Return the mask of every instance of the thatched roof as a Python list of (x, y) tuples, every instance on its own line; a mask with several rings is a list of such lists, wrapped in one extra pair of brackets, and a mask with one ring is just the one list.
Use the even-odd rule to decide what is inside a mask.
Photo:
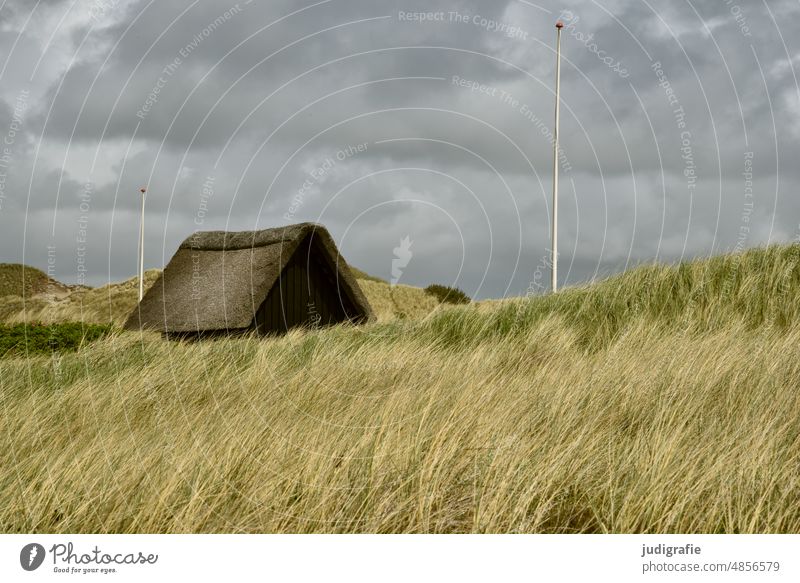
[(355, 278), (339, 253), (331, 236), (323, 226), (311, 222), (258, 231), (238, 232), (212, 231), (194, 233), (183, 242), (160, 276), (125, 323), (125, 329), (147, 328), (174, 333), (246, 329), (252, 324), (255, 312), (262, 303), (300, 244), (310, 235), (319, 244), (313, 247), (326, 255), (329, 263), (335, 270), (338, 293), (345, 294), (363, 315), (364, 320), (373, 319), (373, 313)]

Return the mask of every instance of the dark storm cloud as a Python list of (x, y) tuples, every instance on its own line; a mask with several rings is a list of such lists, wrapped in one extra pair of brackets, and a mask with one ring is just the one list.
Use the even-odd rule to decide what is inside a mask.
[[(800, 19), (797, 2), (746, 3), (733, 1), (656, 3), (639, 0), (595, 2), (383, 2), (163, 2), (97, 0), (38, 4), (12, 3), (0, 10), (0, 43), (8, 56), (1, 95), (7, 107), (26, 86), (31, 100), (7, 182), (16, 195), (1, 208), (3, 259), (44, 265), (49, 242), (59, 247), (58, 276), (74, 280), (75, 229), (89, 202), (89, 264), (94, 283), (133, 274), (139, 185), (149, 183), (147, 265), (160, 267), (181, 240), (194, 229), (246, 229), (314, 219), (327, 224), (353, 264), (388, 277), (394, 248), (406, 235), (415, 241), (403, 281), (416, 285), (442, 280), (483, 296), (526, 293), (548, 251), (554, 19), (565, 17), (563, 75), (561, 224), (562, 273), (573, 283), (652, 259), (667, 261), (791, 239), (798, 236), (800, 165), (796, 164), (800, 134), (799, 45)], [(0, 110), (0, 135), (10, 124), (5, 107)]]

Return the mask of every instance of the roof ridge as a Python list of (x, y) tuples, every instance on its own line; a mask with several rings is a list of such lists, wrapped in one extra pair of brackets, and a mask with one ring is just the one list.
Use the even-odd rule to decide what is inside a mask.
[(204, 250), (215, 251), (248, 249), (291, 242), (305, 236), (310, 232), (319, 232), (329, 235), (327, 228), (317, 223), (306, 222), (296, 224), (254, 231), (197, 231), (185, 239), (178, 249)]

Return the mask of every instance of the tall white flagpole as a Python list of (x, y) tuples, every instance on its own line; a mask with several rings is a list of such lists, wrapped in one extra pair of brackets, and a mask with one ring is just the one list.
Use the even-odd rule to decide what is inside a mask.
[(145, 205), (145, 197), (146, 189), (141, 187), (140, 191), (142, 198), (139, 240), (139, 263), (138, 267), (139, 275), (139, 301), (141, 302), (143, 295), (143, 281), (144, 269), (143, 265), (144, 263), (143, 259), (144, 251), (144, 227)]
[(558, 220), (558, 184), (559, 170), (558, 165), (559, 143), (560, 103), (560, 80), (561, 42), (561, 31), (564, 25), (560, 20), (555, 25), (557, 29), (557, 44), (556, 51), (557, 55), (556, 72), (555, 113), (554, 136), (553, 177), (553, 196), (551, 258), (552, 267), (551, 282), (551, 289), (554, 294), (557, 290), (557, 268), (558, 252), (557, 248)]

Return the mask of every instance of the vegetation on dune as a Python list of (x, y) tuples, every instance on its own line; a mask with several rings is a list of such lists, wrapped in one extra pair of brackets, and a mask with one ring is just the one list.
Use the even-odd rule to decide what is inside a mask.
[(558, 295), (477, 305), (440, 306), (424, 318), (393, 319), (361, 328), (341, 326), (266, 339), (251, 336), (198, 342), (166, 342), (157, 334), (119, 333), (55, 360), (46, 356), (0, 359), (0, 395), (6, 428), (0, 462), (0, 532), (797, 532), (800, 528), (800, 423), (800, 307), (800, 246), (775, 247), (673, 267), (643, 267), (592, 286), (562, 291)]
[[(53, 323), (72, 321), (94, 324), (112, 324), (121, 326), (138, 303), (138, 278), (134, 277), (119, 283), (114, 283), (96, 288), (78, 289), (62, 297), (55, 298), (39, 296), (29, 298), (13, 297), (0, 298), (0, 320), (9, 323), (40, 322)], [(160, 270), (153, 269), (145, 272), (145, 288), (149, 289), (160, 274)]]
[(359, 280), (358, 282), (368, 300), (379, 322), (387, 322), (399, 319), (403, 320), (408, 319), (416, 320), (426, 317), (438, 308), (438, 303), (436, 299), (427, 294), (420, 288), (404, 285), (393, 285), (367, 280)]
[(38, 269), (20, 264), (14, 264), (0, 263), (0, 298), (8, 296), (30, 297), (37, 294), (46, 293), (50, 291), (63, 291), (67, 287), (49, 277), (46, 273)]
[(461, 304), (465, 304), (470, 303), (471, 300), (468, 295), (458, 288), (436, 284), (432, 284), (423, 289), (425, 292), (437, 298), (440, 303)]
[(56, 324), (48, 324), (34, 323), (10, 325), (0, 324), (0, 357), (39, 354), (49, 354), (75, 350), (88, 343), (98, 340), (111, 332), (111, 325), (89, 325), (78, 322), (65, 322)]
[(386, 281), (378, 277), (370, 275), (363, 271), (359, 269), (352, 266), (348, 266), (356, 279), (369, 281), (381, 283), (387, 283)]
[(585, 346), (595, 348), (605, 346), (624, 332), (627, 324), (637, 318), (642, 318), (659, 329), (678, 329), (699, 333), (718, 330), (739, 323), (750, 329), (764, 326), (782, 328), (797, 320), (800, 294), (800, 245), (770, 247), (667, 267), (655, 265), (643, 266), (591, 286), (566, 289), (555, 296), (549, 295), (524, 306), (530, 314), (525, 318), (536, 320), (550, 314), (561, 314), (567, 323), (578, 331)]
[[(23, 298), (19, 296), (0, 297), (0, 322), (12, 323), (37, 322), (53, 323), (72, 321), (99, 324), (110, 323), (121, 327), (138, 302), (138, 278), (131, 278), (123, 282), (109, 284), (95, 289), (80, 289), (61, 297), (36, 296)], [(437, 302), (418, 288), (407, 286), (392, 286), (376, 277), (370, 276), (359, 270), (352, 268), (379, 321), (386, 321), (398, 318), (419, 318), (425, 316), (437, 307)], [(162, 271), (154, 269), (145, 272), (145, 290), (150, 288)]]

